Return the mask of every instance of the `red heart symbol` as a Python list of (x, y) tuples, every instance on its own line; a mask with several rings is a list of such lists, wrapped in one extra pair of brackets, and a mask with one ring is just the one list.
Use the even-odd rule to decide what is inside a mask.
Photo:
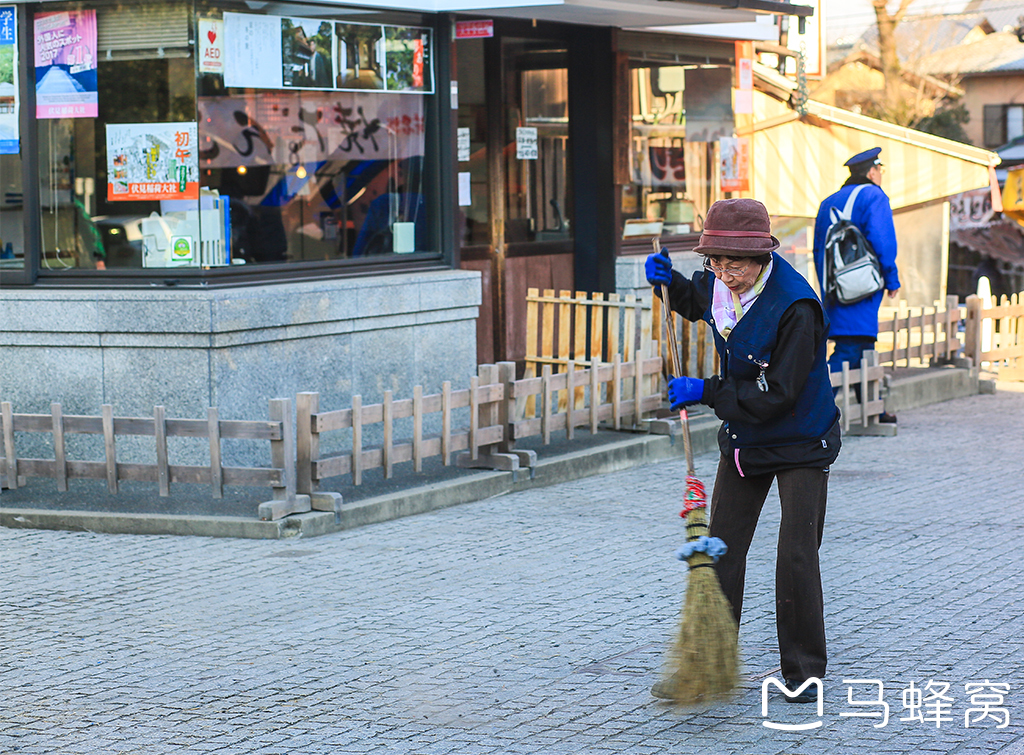
[(208, 30), (207, 36), (211, 44), (215, 41), (217, 36), (215, 31), (211, 29), (212, 30)]

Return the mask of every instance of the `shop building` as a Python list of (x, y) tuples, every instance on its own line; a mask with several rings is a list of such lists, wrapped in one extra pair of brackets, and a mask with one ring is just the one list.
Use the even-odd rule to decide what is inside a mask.
[(632, 231), (652, 222), (673, 250), (691, 248), (708, 204), (744, 187), (723, 182), (722, 163), (743, 150), (735, 132), (750, 103), (737, 60), (752, 58), (750, 39), (777, 39), (777, 18), (808, 18), (812, 7), (765, 0), (739, 0), (727, 9), (703, 1), (595, 0), (472, 2), (255, 3), (239, 0), (87, 0), (0, 4), (0, 371), (3, 396), (21, 411), (45, 411), (57, 399), (68, 413), (95, 413), (99, 403), (112, 403), (119, 414), (146, 413), (158, 403), (173, 416), (201, 416), (213, 404), (231, 418), (264, 417), (267, 399), (316, 389), (327, 408), (358, 394), (376, 401), (387, 388), (406, 396), (417, 383), (435, 391), (444, 379), (465, 383), (478, 362), (522, 358), (526, 287), (604, 291), (629, 290), (651, 242)]

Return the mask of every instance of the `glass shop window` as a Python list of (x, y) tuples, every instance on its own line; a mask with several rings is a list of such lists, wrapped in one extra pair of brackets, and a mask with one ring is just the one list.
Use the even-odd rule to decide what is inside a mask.
[[(431, 115), (434, 75), (432, 30), (423, 25), (399, 25), (379, 14), (367, 13), (352, 21), (326, 6), (313, 12), (308, 5), (293, 16), (284, 16), (288, 6), (274, 5), (275, 15), (255, 15), (242, 3), (235, 5), (201, 5), (197, 17), (200, 45), (198, 114), (200, 183), (204, 194), (216, 198), (229, 215), (231, 262), (249, 264), (355, 260), (437, 250), (433, 151), (427, 148), (435, 137)], [(210, 33), (224, 40), (224, 47), (211, 57)]]
[(630, 157), (633, 181), (622, 188), (623, 236), (682, 235), (700, 232), (709, 204), (723, 197), (722, 166), (723, 147), (731, 154), (735, 147), (732, 101), (732, 66), (637, 63), (631, 67), (631, 143)]
[(250, 2), (194, 3), (190, 0), (102, 0), (90, 3), (45, 3), (33, 7), (43, 271), (134, 269), (216, 269), (272, 263), (317, 263), (436, 250), (433, 163), (427, 157), (429, 108), (434, 87), (432, 30), (424, 25), (394, 23), (395, 16), (368, 13), (351, 23), (330, 6), (304, 5), (273, 4), (271, 13), (253, 13)]

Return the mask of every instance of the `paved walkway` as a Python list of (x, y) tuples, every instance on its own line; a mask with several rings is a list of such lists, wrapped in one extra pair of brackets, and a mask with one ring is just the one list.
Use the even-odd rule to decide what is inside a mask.
[[(761, 680), (777, 673), (772, 594), (777, 502), (770, 499), (752, 550), (742, 634), (746, 684), (737, 700), (705, 710), (677, 711), (649, 697), (686, 588), (683, 565), (671, 557), (682, 537), (679, 486), (685, 466), (673, 461), (474, 503), (329, 536), (294, 542), (102, 535), (0, 529), (0, 753), (139, 754), (534, 753), (872, 753), (1024, 754), (1024, 471), (1024, 393), (997, 392), (901, 413), (897, 438), (849, 438), (834, 470), (822, 552), (831, 658), (823, 712), (770, 699), (767, 718), (761, 716)], [(844, 684), (846, 679), (877, 680), (889, 709), (888, 721), (843, 713), (881, 714), (882, 706), (847, 702), (879, 700), (878, 683)], [(765, 728), (762, 722), (822, 725), (802, 733)], [(697, 472), (710, 484), (716, 459), (702, 455)]]

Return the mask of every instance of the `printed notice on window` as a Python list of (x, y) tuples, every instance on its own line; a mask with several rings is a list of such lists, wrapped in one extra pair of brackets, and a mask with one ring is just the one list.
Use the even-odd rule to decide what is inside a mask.
[(534, 160), (538, 159), (538, 132), (536, 127), (517, 127), (516, 132), (516, 158), (522, 160)]
[(223, 16), (224, 34), (224, 80), (227, 87), (278, 89), (283, 87), (281, 18), (277, 17), (224, 12)]
[(127, 124), (107, 124), (106, 132), (108, 188), (107, 201), (199, 199), (199, 175), (197, 141), (197, 124), (193, 122), (175, 123)]
[(457, 128), (457, 161), (464, 162), (471, 160), (470, 133), (470, 128), (466, 127)]

